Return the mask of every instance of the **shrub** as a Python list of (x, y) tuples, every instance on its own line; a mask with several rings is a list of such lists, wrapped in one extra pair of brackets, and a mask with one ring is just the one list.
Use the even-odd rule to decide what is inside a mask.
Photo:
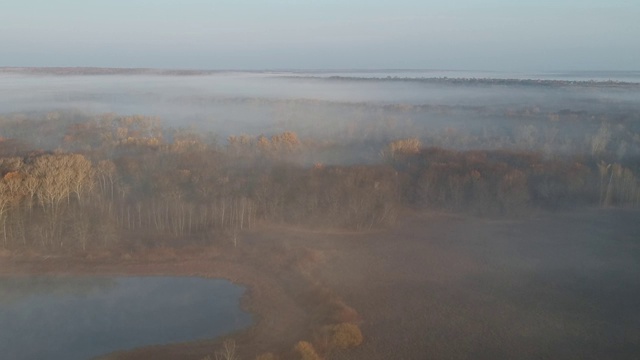
[(328, 344), (331, 349), (345, 349), (358, 346), (363, 342), (363, 336), (358, 326), (352, 323), (340, 323), (342, 324), (332, 325), (327, 327), (326, 330), (329, 336), (328, 339)]
[(345, 303), (340, 299), (332, 300), (329, 304), (330, 309), (331, 313), (331, 322), (343, 323), (344, 322), (353, 322), (359, 320), (359, 315), (356, 310), (351, 307)]
[(300, 360), (323, 360), (317, 353), (314, 348), (312, 344), (306, 341), (299, 341), (294, 348), (294, 352), (298, 354)]
[(381, 157), (388, 161), (396, 160), (397, 157), (403, 155), (412, 155), (417, 154), (420, 150), (422, 143), (416, 138), (409, 138), (407, 139), (402, 139), (393, 141), (386, 146), (381, 152)]

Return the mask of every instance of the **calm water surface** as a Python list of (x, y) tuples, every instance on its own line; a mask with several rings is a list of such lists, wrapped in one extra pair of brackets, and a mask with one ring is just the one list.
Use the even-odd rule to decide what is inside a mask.
[(181, 277), (26, 277), (22, 278), (0, 278), (0, 357), (4, 359), (88, 359), (114, 351), (150, 345), (213, 338), (249, 326), (252, 321), (251, 315), (239, 309), (239, 300), (246, 289), (224, 280)]

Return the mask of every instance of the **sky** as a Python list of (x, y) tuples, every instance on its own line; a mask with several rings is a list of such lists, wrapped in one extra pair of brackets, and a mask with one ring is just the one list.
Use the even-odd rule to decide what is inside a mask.
[(36, 0), (0, 0), (0, 66), (72, 66), (242, 70), (327, 69), (420, 69), (510, 71), (619, 71), (640, 70), (640, 0), (406, 0)]

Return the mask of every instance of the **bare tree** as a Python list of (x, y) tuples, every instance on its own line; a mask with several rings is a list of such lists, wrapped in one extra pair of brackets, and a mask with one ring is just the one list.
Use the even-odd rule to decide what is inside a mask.
[(598, 155), (602, 154), (605, 150), (611, 138), (611, 132), (608, 123), (603, 123), (600, 127), (597, 133), (591, 137), (591, 151), (592, 155)]
[(2, 224), (2, 230), (3, 244), (5, 248), (7, 245), (7, 237), (6, 216), (7, 210), (9, 206), (10, 202), (10, 196), (8, 186), (4, 182), (0, 182), (0, 221)]
[(94, 170), (91, 162), (81, 155), (76, 154), (70, 156), (70, 183), (71, 191), (75, 194), (80, 205), (82, 205), (83, 194), (86, 192), (91, 190), (93, 186), (93, 182)]
[(231, 340), (224, 340), (222, 350), (216, 351), (215, 356), (215, 360), (238, 360), (239, 358), (237, 354), (237, 350), (235, 341)]

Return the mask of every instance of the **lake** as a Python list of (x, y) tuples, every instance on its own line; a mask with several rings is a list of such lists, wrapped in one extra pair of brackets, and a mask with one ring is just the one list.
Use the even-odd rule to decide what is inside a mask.
[(6, 359), (87, 359), (119, 350), (131, 349), (144, 346), (215, 338), (248, 327), (252, 322), (252, 316), (239, 308), (239, 301), (245, 289), (225, 280), (188, 277), (50, 277), (0, 277), (0, 355)]

